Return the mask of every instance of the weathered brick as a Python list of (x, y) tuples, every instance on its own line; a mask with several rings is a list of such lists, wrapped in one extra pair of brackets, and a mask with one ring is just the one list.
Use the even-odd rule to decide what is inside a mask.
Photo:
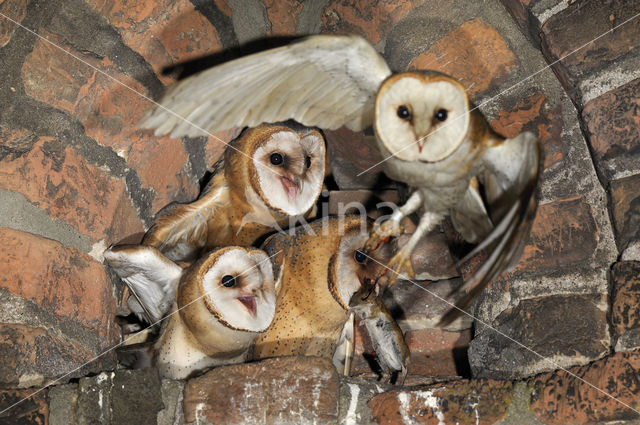
[[(0, 3), (0, 13), (7, 16), (20, 24), (26, 15), (27, 10), (28, 0), (5, 0)], [(8, 44), (17, 28), (17, 25), (3, 17), (0, 17), (2, 24), (0, 27), (0, 47), (3, 47)]]
[(22, 193), (27, 199), (47, 212), (51, 217), (61, 219), (95, 241), (105, 239), (107, 243), (113, 243), (127, 236), (144, 231), (143, 227), (127, 195), (125, 185), (122, 180), (109, 176), (102, 170), (89, 164), (71, 148), (65, 146), (63, 142), (50, 138), (40, 138), (33, 146), (30, 152), (12, 160), (9, 156), (0, 161), (0, 188)]
[(471, 330), (466, 330), (455, 332), (451, 332), (438, 329), (424, 329), (422, 330), (410, 330), (405, 333), (405, 339), (410, 350), (411, 354), (409, 366), (409, 374), (436, 377), (461, 376), (468, 376), (469, 370), (466, 352), (471, 338)]
[[(152, 209), (157, 210), (173, 200), (188, 201), (197, 195), (198, 187), (195, 176), (189, 176), (187, 162), (188, 158), (181, 140), (165, 137), (158, 139), (149, 131), (137, 130), (136, 126), (150, 104), (141, 95), (146, 95), (146, 91), (141, 84), (118, 71), (117, 67), (106, 57), (100, 61), (91, 55), (76, 51), (72, 52), (94, 67), (92, 68), (70, 56), (62, 54), (48, 43), (38, 40), (33, 50), (28, 56), (22, 69), (22, 76), (27, 94), (39, 100), (71, 113), (83, 123), (87, 135), (103, 145), (108, 146), (126, 160), (129, 166), (137, 171), (145, 187), (152, 188), (156, 195), (153, 200)], [(52, 34), (46, 34), (49, 38), (71, 50), (71, 46), (65, 44), (63, 39)], [(109, 77), (95, 69), (105, 72)], [(116, 81), (122, 82), (126, 87)]]
[(266, 8), (268, 18), (271, 23), (271, 32), (268, 34), (274, 36), (295, 34), (296, 32), (298, 17), (303, 7), (303, 2), (296, 1), (268, 0), (262, 0)]
[(549, 18), (542, 26), (542, 49), (549, 63), (553, 63), (554, 69), (565, 89), (580, 104), (579, 94), (576, 89), (581, 81), (594, 74), (614, 61), (627, 57), (640, 57), (640, 44), (636, 43), (640, 35), (640, 20), (635, 19), (619, 27), (613, 32), (612, 29), (640, 12), (640, 3), (634, 0), (624, 0), (609, 2), (584, 0), (573, 2), (565, 9)]
[(545, 374), (531, 380), (537, 389), (532, 400), (531, 409), (536, 416), (546, 424), (580, 424), (632, 419), (638, 419), (638, 413), (628, 408), (624, 404), (628, 405), (637, 410), (640, 409), (640, 400), (637, 395), (640, 391), (640, 352), (627, 352), (615, 354), (586, 366), (572, 368), (567, 371), (561, 370)]
[(188, 381), (184, 391), (184, 404), (185, 418), (188, 423), (198, 420), (205, 420), (212, 424), (257, 423), (335, 424), (337, 420), (339, 382), (337, 373), (330, 361), (326, 359), (306, 357), (288, 357), (271, 359), (255, 363), (219, 367), (206, 374)]
[[(385, 304), (395, 317), (401, 327), (405, 330), (436, 329), (443, 316), (452, 308), (451, 303), (456, 301), (449, 299), (449, 294), (463, 283), (459, 278), (446, 280), (417, 282), (399, 281), (394, 285), (388, 288), (383, 295)], [(462, 315), (446, 328), (450, 331), (457, 331), (471, 328), (472, 318), (466, 315)]]
[(588, 132), (588, 139), (592, 148), (596, 165), (601, 175), (607, 180), (613, 177), (616, 173), (635, 172), (640, 172), (640, 79), (636, 79), (628, 84), (606, 93), (586, 104), (583, 111), (582, 116)]
[(525, 131), (531, 131), (535, 133), (543, 147), (544, 155), (544, 164), (545, 174), (560, 168), (567, 154), (568, 147), (562, 137), (563, 121), (560, 106), (552, 106), (546, 94), (539, 93), (527, 97), (519, 101), (512, 109), (500, 111), (497, 116), (491, 123), (491, 127), (497, 132), (505, 137), (512, 138)]
[(385, 39), (387, 35), (396, 23), (406, 16), (414, 9), (424, 3), (426, 0), (411, 0), (398, 2), (391, 0), (344, 2), (337, 0), (332, 0), (325, 7), (321, 15), (322, 23), (321, 31), (329, 33), (351, 33), (361, 35), (374, 45)]
[[(49, 379), (58, 378), (111, 347), (119, 340), (119, 330), (113, 321), (116, 307), (111, 284), (102, 265), (87, 255), (72, 248), (66, 248), (54, 241), (11, 229), (1, 228), (0, 235), (0, 302), (3, 312), (0, 316), (2, 337), (0, 345), (4, 361), (0, 379), (3, 383), (23, 386), (38, 385)], [(110, 353), (95, 364), (89, 364), (87, 371), (102, 367), (113, 367), (115, 356)]]
[(458, 79), (467, 89), (471, 98), (476, 98), (504, 82), (518, 68), (518, 59), (498, 31), (479, 17), (466, 22), (436, 42), (425, 52), (416, 57), (409, 65), (409, 69), (436, 70), (450, 75)]
[(572, 266), (586, 265), (593, 256), (598, 244), (598, 227), (593, 215), (592, 206), (582, 197), (575, 197), (561, 200), (539, 206), (532, 227), (528, 240), (518, 264), (512, 273), (537, 275), (559, 270), (568, 270)]
[(614, 336), (617, 341), (616, 346), (617, 351), (629, 350), (640, 348), (640, 262), (634, 261), (617, 262), (613, 267), (611, 275), (612, 290), (611, 322)]
[(384, 175), (382, 165), (376, 165), (383, 159), (372, 136), (366, 136), (361, 132), (354, 132), (344, 127), (334, 131), (326, 131), (325, 135), (333, 177), (338, 186), (342, 190), (374, 189), (380, 190), (391, 186), (390, 180)]
[[(607, 297), (603, 295), (555, 295), (545, 297), (521, 300), (515, 307), (508, 308), (498, 315), (491, 324), (492, 328), (481, 326), (469, 347), (469, 360), (474, 377), (501, 379), (516, 379), (553, 369), (587, 363), (607, 355), (610, 349), (610, 339), (607, 320)], [(551, 358), (554, 362), (547, 362), (545, 358)]]
[(38, 137), (29, 131), (22, 129), (8, 129), (0, 127), (0, 160), (1, 160), (8, 156), (10, 160), (14, 159), (30, 151), (34, 144), (38, 139)]
[(172, 1), (168, 0), (157, 1), (150, 3), (138, 3), (134, 6), (126, 2), (111, 0), (84, 0), (105, 17), (120, 33), (124, 42), (148, 61), (160, 79), (166, 84), (176, 81), (174, 75), (162, 75), (163, 69), (175, 64), (216, 52), (222, 47), (215, 27), (201, 14), (197, 11), (192, 3), (187, 0)]
[(513, 382), (485, 380), (480, 379), (471, 381), (463, 380), (412, 391), (393, 390), (374, 396), (369, 403), (372, 410), (374, 419), (381, 425), (394, 424), (452, 424), (456, 423), (465, 424), (491, 425), (504, 418), (511, 400), (513, 386)]
[(616, 241), (620, 250), (623, 250), (634, 241), (640, 241), (640, 174), (636, 174), (628, 177), (613, 181), (611, 184), (609, 193), (610, 197), (610, 207), (612, 210), (613, 222), (616, 235)]
[(20, 390), (10, 389), (10, 390), (0, 390), (0, 411), (4, 411), (0, 416), (0, 421), (5, 425), (44, 425), (48, 424), (49, 412), (49, 408), (47, 400), (47, 389), (43, 390), (35, 394), (36, 390), (32, 389)]

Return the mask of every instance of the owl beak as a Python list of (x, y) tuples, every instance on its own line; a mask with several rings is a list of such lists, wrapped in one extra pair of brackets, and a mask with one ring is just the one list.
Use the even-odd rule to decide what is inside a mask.
[(254, 296), (239, 296), (235, 298), (244, 305), (251, 314), (251, 315), (255, 317), (256, 315), (257, 310), (256, 301)]
[(416, 142), (419, 150), (419, 153), (422, 153), (422, 150), (424, 146), (424, 141), (421, 139), (420, 139)]
[(293, 201), (296, 197), (299, 191), (300, 184), (298, 178), (288, 175), (281, 175), (280, 178), (281, 183), (290, 200)]

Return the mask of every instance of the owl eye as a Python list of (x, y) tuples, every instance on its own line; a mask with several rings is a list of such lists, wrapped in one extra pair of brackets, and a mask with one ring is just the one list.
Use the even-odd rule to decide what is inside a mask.
[(407, 120), (411, 119), (411, 113), (408, 107), (404, 105), (400, 105), (397, 109), (397, 116), (402, 119)]
[(280, 166), (285, 161), (281, 153), (275, 152), (270, 155), (270, 163), (276, 166)]
[(305, 159), (305, 164), (307, 169), (311, 167), (312, 162), (311, 161), (311, 157), (307, 155)]
[(223, 275), (221, 282), (223, 286), (228, 287), (233, 287), (235, 284), (235, 277), (231, 275), (225, 275), (224, 277)]
[(360, 264), (364, 264), (366, 262), (367, 256), (365, 253), (360, 250), (356, 250), (354, 253), (354, 258), (356, 262)]
[(448, 116), (448, 114), (447, 110), (443, 109), (436, 110), (435, 117), (437, 120), (442, 122), (446, 120)]

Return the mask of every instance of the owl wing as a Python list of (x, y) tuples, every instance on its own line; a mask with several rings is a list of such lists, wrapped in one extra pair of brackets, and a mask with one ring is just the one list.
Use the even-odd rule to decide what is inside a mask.
[[(460, 287), (449, 296), (454, 297), (471, 288), (456, 304), (458, 308), (466, 309), (485, 286), (498, 274), (513, 267), (519, 259), (526, 242), (537, 207), (535, 194), (538, 183), (542, 161), (541, 147), (533, 133), (525, 132), (514, 138), (498, 142), (493, 146), (487, 149), (482, 158), (483, 172), (478, 176), (485, 189), (485, 208), (495, 225), (493, 229), (478, 246), (461, 261), (462, 263), (483, 249), (488, 248), (488, 257), (479, 269)], [(456, 318), (460, 310), (456, 309), (444, 316), (439, 324), (446, 325)]]
[(268, 50), (225, 63), (189, 77), (173, 86), (156, 107), (143, 118), (139, 127), (155, 130), (156, 136), (171, 133), (171, 137), (198, 136), (236, 126), (254, 126), (264, 122), (275, 122), (293, 119), (307, 126), (317, 126), (324, 129), (336, 129), (344, 125), (357, 132), (372, 124), (375, 96), (382, 81), (391, 74), (386, 62), (366, 40), (356, 36), (314, 35), (283, 47)]
[(182, 274), (182, 268), (168, 259), (154, 247), (139, 245), (125, 245), (108, 248), (104, 253), (104, 258), (131, 290), (148, 316), (149, 323), (155, 323), (163, 318), (169, 311), (175, 299), (176, 290)]
[[(154, 223), (145, 235), (143, 244), (155, 247), (172, 261), (192, 261), (196, 259), (201, 249), (207, 245), (209, 230), (209, 222), (221, 205), (228, 201), (228, 191), (222, 175), (218, 173), (211, 181), (199, 199), (189, 204), (171, 203), (159, 212)], [(221, 227), (225, 225), (225, 218), (221, 215), (217, 221)]]

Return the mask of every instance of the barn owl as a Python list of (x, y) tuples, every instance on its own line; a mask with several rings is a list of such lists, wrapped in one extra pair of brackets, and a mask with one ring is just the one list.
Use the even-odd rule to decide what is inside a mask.
[(222, 158), (215, 164), (211, 179), (198, 199), (190, 204), (171, 204), (160, 212), (153, 225), (144, 237), (143, 244), (156, 247), (172, 261), (190, 261), (197, 257), (201, 250), (208, 250), (214, 247), (231, 245), (248, 246), (253, 244), (257, 239), (273, 230), (288, 227), (291, 217), (302, 216), (312, 211), (322, 190), (325, 166), (325, 150), (323, 137), (319, 131), (301, 126), (295, 123), (265, 125), (247, 129), (227, 146)]
[(276, 290), (271, 263), (265, 252), (257, 249), (231, 246), (218, 249), (207, 254), (185, 269), (170, 260), (154, 247), (141, 245), (129, 246), (110, 247), (104, 254), (106, 261), (127, 284), (138, 294), (140, 302), (150, 314), (154, 323), (164, 318), (159, 337), (151, 353), (162, 377), (174, 379), (184, 379), (195, 373), (214, 366), (244, 362), (247, 358), (248, 352), (258, 333), (265, 330), (271, 322), (275, 312)]
[[(352, 330), (352, 318), (349, 313), (349, 302), (352, 296), (363, 285), (373, 285), (384, 275), (384, 268), (380, 265), (384, 254), (381, 249), (378, 253), (378, 262), (369, 260), (365, 254), (359, 250), (365, 243), (371, 226), (366, 220), (356, 216), (338, 217), (329, 217), (315, 221), (307, 226), (300, 226), (290, 234), (279, 233), (270, 237), (263, 247), (268, 255), (273, 255), (274, 273), (279, 289), (275, 316), (271, 326), (256, 339), (253, 354), (254, 359), (293, 355), (318, 356), (331, 359), (340, 371), (345, 372), (344, 359), (351, 344), (343, 344), (341, 339), (350, 338), (349, 332), (343, 332), (345, 325)], [(336, 354), (338, 346), (347, 347), (344, 352)]]
[(403, 217), (422, 208), (419, 224), (409, 241), (391, 260), (392, 280), (405, 269), (413, 277), (409, 255), (420, 239), (446, 216), (450, 215), (455, 228), (468, 242), (479, 243), (478, 249), (490, 248), (486, 262), (458, 291), (470, 290), (466, 303), (496, 275), (515, 264), (519, 257), (537, 205), (534, 194), (539, 174), (540, 148), (533, 134), (525, 133), (509, 140), (494, 133), (480, 112), (472, 107), (464, 88), (453, 78), (439, 73), (414, 71), (393, 74), (384, 60), (365, 39), (355, 36), (315, 35), (285, 46), (231, 61), (194, 75), (175, 85), (161, 102), (163, 107), (152, 110), (140, 123), (143, 127), (156, 129), (156, 134), (197, 135), (203, 130), (213, 131), (239, 125), (252, 125), (265, 121), (293, 119), (306, 125), (332, 130), (344, 125), (357, 132), (373, 124), (377, 146), (384, 157), (383, 168), (387, 175), (408, 185), (412, 193), (407, 203), (398, 209), (389, 221), (376, 228), (364, 251), (371, 253), (383, 240), (400, 233), (399, 223)]

